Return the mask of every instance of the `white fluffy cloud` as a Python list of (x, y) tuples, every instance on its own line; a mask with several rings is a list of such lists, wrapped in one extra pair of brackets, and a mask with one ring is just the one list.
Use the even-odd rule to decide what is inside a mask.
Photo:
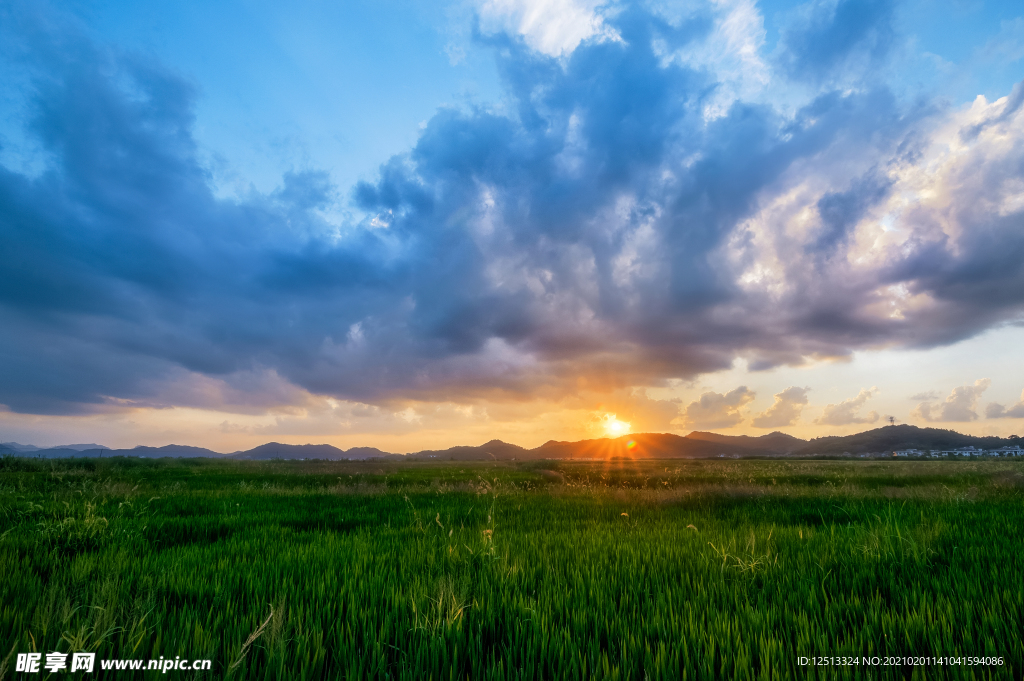
[(773, 428), (794, 425), (799, 419), (802, 410), (808, 403), (807, 393), (809, 389), (792, 386), (774, 396), (775, 400), (772, 406), (752, 419), (752, 426), (759, 428)]
[(591, 38), (606, 39), (616, 39), (617, 33), (605, 25), (601, 11), (608, 3), (602, 0), (483, 0), (479, 8), (482, 29), (489, 34), (500, 31), (521, 35), (527, 44), (534, 49), (550, 56), (558, 56), (572, 51), (583, 41)]
[(943, 403), (931, 402), (921, 402), (910, 414), (930, 422), (964, 422), (977, 420), (978, 416), (976, 409), (978, 401), (981, 395), (991, 384), (991, 379), (983, 378), (975, 381), (973, 385), (955, 387)]
[(990, 403), (986, 409), (986, 418), (1024, 418), (1024, 391), (1022, 391), (1021, 400), (1009, 407), (996, 403)]
[(741, 409), (755, 398), (755, 393), (743, 385), (727, 393), (705, 392), (696, 400), (687, 405), (683, 413), (683, 423), (686, 427), (695, 428), (727, 428), (737, 425), (743, 421), (745, 417)]
[(879, 416), (877, 412), (871, 411), (865, 416), (858, 416), (859, 409), (878, 391), (873, 387), (869, 389), (862, 389), (857, 396), (843, 401), (838, 404), (827, 404), (821, 416), (815, 420), (815, 424), (839, 426), (844, 425), (874, 423), (878, 421)]
[[(704, 108), (705, 118), (712, 119), (724, 115), (731, 104), (739, 99), (757, 99), (771, 79), (770, 70), (762, 55), (766, 34), (763, 17), (755, 1), (749, 0), (716, 0), (707, 6), (711, 27), (706, 34), (665, 55), (666, 59), (712, 73), (718, 84), (714, 93), (708, 99)], [(660, 10), (671, 23), (680, 24), (693, 17), (686, 13), (694, 8), (665, 7)]]

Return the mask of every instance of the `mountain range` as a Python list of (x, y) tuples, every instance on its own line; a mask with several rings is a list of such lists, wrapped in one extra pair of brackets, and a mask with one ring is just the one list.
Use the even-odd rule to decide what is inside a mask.
[(720, 435), (715, 433), (695, 431), (687, 435), (644, 433), (572, 442), (551, 440), (532, 450), (495, 439), (479, 446), (457, 446), (442, 450), (426, 450), (405, 455), (388, 453), (373, 447), (356, 447), (345, 450), (326, 444), (295, 445), (272, 442), (248, 450), (222, 454), (205, 448), (171, 444), (161, 447), (140, 446), (130, 449), (114, 449), (96, 444), (76, 444), (45, 448), (11, 442), (0, 443), (0, 454), (46, 458), (90, 457), (195, 458), (200, 457), (247, 460), (302, 459), (351, 460), (379, 459), (417, 461), (444, 460), (467, 461), (559, 459), (660, 458), (708, 458), (724, 456), (790, 457), (839, 456), (889, 452), (899, 449), (955, 449), (972, 446), (979, 449), (991, 449), (1021, 443), (1017, 435), (1006, 438), (969, 436), (949, 430), (900, 425), (879, 428), (848, 436), (828, 436), (807, 441), (779, 432), (756, 437)]
[(144, 458), (208, 458), (253, 460), (302, 459), (357, 460), (388, 456), (396, 456), (372, 447), (357, 447), (345, 450), (326, 444), (291, 445), (272, 442), (248, 450), (225, 454), (201, 447), (172, 444), (160, 447), (139, 446), (129, 449), (113, 449), (100, 445), (65, 445), (49, 448), (43, 448), (11, 442), (0, 443), (0, 454), (46, 458), (102, 458), (122, 456)]

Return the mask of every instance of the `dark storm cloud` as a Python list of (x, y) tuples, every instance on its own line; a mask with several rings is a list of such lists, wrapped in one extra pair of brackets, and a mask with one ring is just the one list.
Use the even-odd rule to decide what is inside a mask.
[[(25, 63), (36, 84), (27, 130), (46, 151), (47, 169), (34, 177), (0, 167), (0, 324), (0, 402), (19, 412), (56, 413), (134, 406), (231, 406), (252, 393), (250, 406), (298, 400), (293, 388), (356, 400), (557, 397), (576, 391), (626, 389), (728, 367), (739, 354), (757, 369), (886, 344), (925, 345), (954, 341), (1020, 315), (1024, 293), (1024, 241), (1020, 209), (1006, 208), (997, 188), (1024, 174), (1019, 154), (990, 159), (989, 130), (1019, 130), (1018, 114), (996, 114), (978, 131), (975, 163), (946, 173), (976, 179), (957, 183), (951, 211), (965, 228), (952, 238), (936, 226), (936, 216), (921, 207), (903, 216), (907, 239), (863, 253), (865, 224), (893, 194), (935, 112), (901, 109), (883, 86), (820, 94), (792, 115), (737, 101), (721, 117), (705, 119), (705, 106), (718, 87), (712, 74), (667, 61), (654, 45), (682, 45), (708, 29), (703, 23), (670, 27), (634, 7), (609, 20), (623, 40), (584, 42), (564, 60), (546, 58), (507, 36), (490, 37), (508, 93), (508, 109), (441, 110), (429, 121), (414, 149), (383, 164), (377, 181), (356, 185), (350, 197), (366, 219), (339, 229), (320, 217), (343, 193), (320, 171), (289, 172), (276, 192), (231, 200), (215, 196), (192, 135), (196, 91), (187, 81), (148, 60), (97, 48), (71, 34), (25, 31)], [(836, 21), (871, 9), (848, 2), (788, 41), (790, 68), (818, 69), (845, 59), (824, 49)], [(804, 203), (810, 218), (800, 232), (768, 211), (774, 197), (817, 183)], [(857, 24), (833, 42), (881, 56), (882, 27)], [(748, 400), (722, 402), (728, 421)]]
[(884, 198), (889, 187), (889, 182), (873, 173), (867, 177), (858, 179), (851, 188), (845, 191), (827, 193), (818, 201), (817, 206), (822, 225), (822, 229), (815, 245), (815, 251), (824, 254), (831, 254), (846, 241), (852, 228), (863, 218), (866, 211)]

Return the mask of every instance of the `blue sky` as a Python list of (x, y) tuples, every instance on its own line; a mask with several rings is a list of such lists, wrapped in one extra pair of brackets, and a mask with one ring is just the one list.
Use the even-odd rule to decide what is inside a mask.
[(402, 452), (497, 437), (525, 445), (604, 434), (615, 419), (645, 431), (789, 432), (805, 437), (867, 429), (885, 418), (987, 434), (1019, 433), (1024, 422), (1024, 328), (1024, 14), (1018, 3), (855, 0), (801, 3), (488, 0), (444, 3), (399, 0), (369, 3), (0, 3), (0, 325), (0, 439), (40, 444), (97, 440), (115, 446), (177, 442), (228, 450), (269, 440), (379, 446)]

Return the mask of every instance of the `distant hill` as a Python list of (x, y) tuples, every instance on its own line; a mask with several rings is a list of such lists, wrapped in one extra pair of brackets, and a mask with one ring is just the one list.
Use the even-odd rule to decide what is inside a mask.
[(530, 455), (531, 450), (495, 439), (480, 446), (458, 446), (442, 450), (426, 450), (409, 454), (405, 458), (409, 460), (423, 460), (436, 459), (461, 461), (480, 460), (521, 460), (531, 458), (542, 458)]
[(68, 446), (34, 450), (21, 454), (33, 457), (46, 458), (106, 458), (120, 456), (124, 457), (157, 458), (169, 457), (176, 458), (188, 458), (207, 457), (224, 458), (222, 454), (203, 448), (172, 444), (160, 447), (139, 446), (129, 449), (112, 449), (100, 446), (92, 449), (78, 449)]
[(0, 454), (27, 456), (38, 458), (103, 458), (123, 456), (145, 458), (227, 458), (260, 460), (277, 459), (315, 459), (350, 460), (397, 456), (372, 447), (355, 447), (346, 451), (330, 445), (291, 445), (271, 442), (249, 450), (226, 455), (205, 448), (173, 444), (160, 447), (140, 446), (129, 449), (113, 449), (100, 445), (68, 445), (50, 448), (43, 448), (15, 443), (0, 443)]
[(373, 447), (353, 447), (345, 451), (345, 457), (351, 460), (376, 458), (381, 457), (400, 457), (400, 455), (389, 453)]
[(715, 433), (695, 431), (685, 437), (692, 439), (703, 440), (720, 444), (730, 444), (747, 449), (765, 451), (781, 454), (788, 454), (807, 445), (807, 441), (777, 431), (764, 435), (755, 437), (749, 436), (728, 436)]
[(385, 456), (389, 454), (373, 447), (357, 447), (345, 450), (326, 444), (312, 445), (314, 444), (294, 445), (271, 442), (246, 451), (233, 453), (230, 458), (254, 460), (287, 459), (300, 459), (353, 460)]
[(408, 460), (500, 461), (550, 459), (605, 459), (613, 457), (684, 458), (707, 457), (723, 453), (750, 453), (750, 450), (733, 445), (727, 445), (688, 439), (674, 434), (635, 434), (616, 438), (603, 438), (573, 442), (559, 441), (550, 441), (534, 449), (529, 449), (497, 440), (493, 440), (480, 446), (458, 446), (442, 450), (427, 450), (407, 455)]
[(112, 450), (102, 453), (102, 456), (135, 456), (147, 458), (160, 458), (164, 457), (181, 458), (201, 458), (206, 457), (223, 458), (224, 455), (205, 448), (172, 444), (160, 447), (138, 446), (131, 449), (122, 449)]
[(43, 451), (68, 450), (78, 451), (95, 450), (109, 450), (110, 448), (103, 445), (93, 443), (87, 444), (76, 444), (60, 445), (49, 448), (42, 448), (32, 445), (24, 445), (14, 442), (5, 442), (0, 444), (0, 453), (8, 452), (15, 453), (35, 453)]
[(831, 455), (880, 453), (903, 449), (955, 449), (972, 446), (982, 449), (993, 449), (1020, 441), (995, 437), (980, 437), (961, 434), (951, 430), (932, 428), (922, 428), (911, 425), (893, 425), (879, 428), (848, 436), (831, 436), (813, 439), (804, 446), (793, 453), (797, 456)]
[(885, 427), (850, 436), (817, 438), (809, 442), (778, 431), (760, 436), (732, 436), (696, 431), (684, 437), (673, 434), (642, 433), (572, 442), (551, 440), (532, 450), (494, 440), (478, 447), (460, 446), (442, 450), (429, 450), (407, 455), (407, 460), (464, 460), (605, 459), (616, 457), (639, 458), (712, 458), (722, 456), (805, 457), (890, 452), (894, 449), (953, 449), (970, 446), (982, 449), (993, 449), (1015, 442), (995, 437), (975, 437), (946, 430), (903, 425)]
[(326, 444), (291, 445), (273, 442), (227, 455), (203, 448), (172, 444), (161, 447), (140, 446), (130, 449), (111, 449), (95, 444), (78, 444), (44, 449), (12, 442), (0, 443), (0, 454), (44, 458), (101, 458), (121, 456), (152, 458), (225, 458), (249, 460), (291, 459), (419, 461), (438, 460), (471, 461), (500, 461), (550, 459), (673, 458), (751, 457), (801, 457), (879, 454), (901, 449), (956, 449), (967, 447), (989, 450), (1012, 444), (1020, 444), (1020, 440), (965, 435), (949, 430), (900, 425), (879, 428), (848, 436), (831, 436), (805, 441), (781, 432), (774, 432), (760, 436), (733, 436), (697, 431), (684, 436), (665, 433), (642, 433), (572, 442), (551, 440), (536, 448), (529, 449), (495, 439), (478, 446), (457, 446), (442, 450), (426, 450), (404, 455), (388, 453), (373, 447), (356, 447), (345, 450)]
[(40, 448), (33, 445), (24, 445), (14, 442), (4, 442), (0, 444), (0, 452), (5, 453), (17, 453), (38, 451)]
[[(698, 433), (699, 437), (649, 433), (638, 433), (619, 437), (571, 442), (550, 441), (530, 452), (534, 458), (562, 458), (595, 459), (615, 457), (678, 458), (705, 458), (723, 455), (760, 455), (769, 456), (778, 454), (779, 440), (770, 436), (762, 436), (769, 439), (762, 443), (760, 438), (728, 436), (722, 436), (710, 433)], [(777, 433), (786, 439), (790, 437)]]

